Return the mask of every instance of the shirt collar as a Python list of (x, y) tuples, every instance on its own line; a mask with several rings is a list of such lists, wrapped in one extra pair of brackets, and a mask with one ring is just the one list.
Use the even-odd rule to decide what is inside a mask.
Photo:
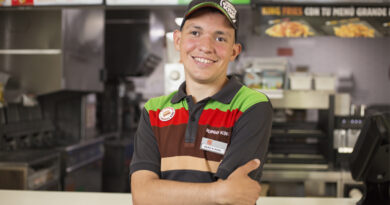
[[(233, 76), (228, 76), (228, 81), (221, 90), (211, 97), (211, 99), (218, 101), (225, 104), (229, 104), (233, 98), (242, 86), (242, 84)], [(184, 98), (187, 96), (186, 91), (186, 85), (184, 81), (180, 86), (177, 93), (174, 95), (171, 101), (174, 104), (179, 102)]]
[(180, 102), (181, 100), (187, 96), (186, 93), (186, 84), (184, 81), (180, 86), (177, 93), (172, 97), (171, 102), (175, 104), (176, 103)]

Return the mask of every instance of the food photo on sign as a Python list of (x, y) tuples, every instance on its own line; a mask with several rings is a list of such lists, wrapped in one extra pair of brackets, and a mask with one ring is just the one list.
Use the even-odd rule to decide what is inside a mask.
[(0, 0), (0, 6), (2, 6), (7, 7), (12, 5), (11, 0)]
[(371, 25), (366, 21), (362, 20), (359, 18), (352, 18), (348, 19), (345, 19), (326, 21), (324, 27), (323, 25), (323, 30), (327, 32), (329, 35), (333, 35), (338, 37), (347, 38), (363, 37), (366, 38), (383, 37), (383, 35), (379, 32)]
[(271, 26), (266, 29), (265, 32), (268, 36), (275, 37), (285, 37), (289, 38), (300, 37), (304, 37), (315, 36), (317, 32), (304, 20), (298, 20), (290, 21), (290, 19), (286, 18), (284, 19), (280, 19), (270, 20), (269, 23)]
[(258, 22), (255, 26), (255, 31), (258, 35), (277, 38), (302, 38), (318, 36), (333, 36), (341, 38), (374, 38), (390, 36), (390, 14), (386, 11), (390, 11), (390, 7), (356, 6), (277, 6), (267, 5), (257, 7), (258, 17)]

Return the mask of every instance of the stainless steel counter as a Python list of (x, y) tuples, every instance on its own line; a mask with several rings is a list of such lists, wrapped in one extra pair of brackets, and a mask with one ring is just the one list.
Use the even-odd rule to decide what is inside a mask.
[[(131, 194), (107, 193), (97, 193), (75, 192), (63, 192), (31, 191), (22, 191), (0, 190), (0, 194), (1, 204), (14, 205), (50, 205), (54, 204), (59, 205), (84, 205), (88, 204), (99, 205), (111, 204), (120, 205), (132, 205)], [(260, 197), (257, 202), (257, 204), (266, 205), (274, 205), (276, 204), (285, 205), (355, 205), (357, 201), (356, 199), (340, 198), (311, 198), (277, 197)]]
[(269, 182), (304, 182), (305, 190), (314, 188), (312, 186), (318, 187), (321, 186), (325, 186), (326, 183), (335, 183), (337, 187), (337, 197), (343, 197), (344, 191), (344, 184), (359, 184), (359, 182), (354, 181), (350, 173), (346, 171), (329, 171), (325, 170), (321, 171), (315, 170), (295, 170), (291, 169), (281, 170), (271, 170), (265, 168), (263, 172), (262, 181)]

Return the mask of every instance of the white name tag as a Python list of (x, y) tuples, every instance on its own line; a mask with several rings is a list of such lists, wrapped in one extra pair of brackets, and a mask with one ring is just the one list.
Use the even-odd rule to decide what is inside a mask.
[(203, 137), (202, 140), (201, 144), (200, 149), (203, 150), (211, 152), (222, 155), (224, 155), (226, 151), (227, 145), (227, 143), (222, 142), (215, 140)]

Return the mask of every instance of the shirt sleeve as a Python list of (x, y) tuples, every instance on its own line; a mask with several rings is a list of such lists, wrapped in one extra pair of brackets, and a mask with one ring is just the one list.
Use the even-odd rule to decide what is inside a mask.
[(134, 151), (130, 166), (130, 175), (136, 171), (141, 170), (147, 170), (155, 172), (160, 177), (160, 154), (156, 138), (152, 129), (148, 113), (146, 109), (144, 108), (141, 116), (137, 131), (134, 138)]
[(260, 159), (261, 163), (260, 167), (249, 174), (251, 178), (257, 181), (260, 181), (263, 167), (268, 148), (270, 136), (271, 135), (273, 111), (271, 103), (269, 102), (261, 102), (254, 105), (245, 111), (237, 121), (234, 126), (232, 131), (231, 142), (227, 149), (223, 159), (219, 167), (215, 176), (218, 178), (226, 179), (235, 169), (253, 159), (256, 158)]

